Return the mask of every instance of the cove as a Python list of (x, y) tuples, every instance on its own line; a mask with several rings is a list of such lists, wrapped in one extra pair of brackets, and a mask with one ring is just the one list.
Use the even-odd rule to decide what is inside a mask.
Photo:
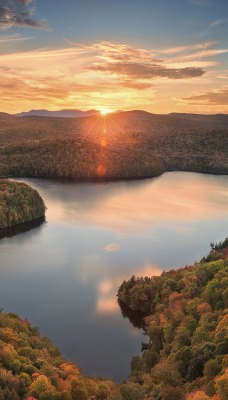
[(194, 263), (210, 251), (210, 242), (217, 242), (227, 237), (228, 215), (228, 176), (219, 176), (179, 172), (171, 172), (156, 178), (137, 181), (128, 181), (88, 183), (69, 182), (40, 179), (20, 179), (35, 188), (43, 198), (47, 207), (46, 222), (34, 228), (11, 237), (6, 237), (0, 240), (0, 304), (8, 312), (14, 312), (30, 320), (33, 325), (39, 326), (41, 333), (49, 337), (59, 348), (65, 357), (77, 363), (85, 374), (107, 377), (120, 381), (126, 378), (130, 370), (131, 357), (140, 353), (141, 343), (145, 338), (142, 331), (136, 323), (134, 327), (128, 319), (123, 317), (116, 298), (117, 289), (124, 279), (129, 279), (132, 275), (139, 276), (158, 274), (162, 271)]

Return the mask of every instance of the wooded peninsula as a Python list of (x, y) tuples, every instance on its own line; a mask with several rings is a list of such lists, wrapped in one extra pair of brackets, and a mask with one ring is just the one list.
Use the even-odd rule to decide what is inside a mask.
[(6, 228), (11, 227), (15, 225), (22, 224), (26, 223), (30, 221), (36, 220), (44, 216), (45, 212), (45, 206), (43, 201), (38, 192), (30, 187), (26, 184), (22, 183), (9, 181), (4, 179), (0, 179), (0, 228)]

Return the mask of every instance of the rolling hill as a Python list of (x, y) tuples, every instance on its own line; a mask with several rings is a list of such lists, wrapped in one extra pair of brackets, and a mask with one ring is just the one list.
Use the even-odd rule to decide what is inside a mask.
[(176, 113), (172, 113), (168, 115), (175, 117), (176, 118), (177, 118), (190, 120), (204, 123), (205, 124), (216, 127), (224, 127), (224, 128), (228, 126), (228, 115), (226, 114), (216, 114), (210, 115), (196, 114)]
[(79, 179), (118, 179), (139, 178), (156, 176), (166, 171), (177, 170), (216, 173), (228, 173), (228, 122), (226, 126), (226, 115), (222, 119), (223, 123), (222, 127), (218, 124), (209, 122), (212, 116), (198, 116), (199, 121), (172, 115), (160, 115), (138, 110), (124, 112), (122, 111), (104, 116), (97, 114), (86, 117), (69, 118), (32, 116), (19, 118), (11, 115), (0, 114), (0, 176), (26, 176), (63, 177)]

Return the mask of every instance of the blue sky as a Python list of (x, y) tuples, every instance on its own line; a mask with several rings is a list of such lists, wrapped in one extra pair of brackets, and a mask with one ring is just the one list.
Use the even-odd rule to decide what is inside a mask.
[[(0, 69), (2, 80), (0, 77), (1, 110), (11, 112), (32, 108), (99, 108), (106, 107), (114, 111), (118, 107), (124, 109), (143, 108), (149, 111), (159, 112), (184, 111), (211, 113), (216, 112), (228, 112), (228, 0), (124, 0), (86, 0), (82, 1), (68, 0), (1, 0), (0, 5)], [(18, 88), (19, 96), (10, 96), (10, 88), (13, 84)], [(25, 60), (29, 60), (27, 70)], [(51, 92), (55, 89), (56, 97)]]

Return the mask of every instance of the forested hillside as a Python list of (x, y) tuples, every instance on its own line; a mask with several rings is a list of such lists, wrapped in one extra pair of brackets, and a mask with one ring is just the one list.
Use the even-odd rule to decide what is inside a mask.
[[(149, 341), (143, 346), (144, 350), (142, 357), (133, 357), (131, 375), (128, 381), (141, 386), (141, 395), (131, 398), (157, 400), (226, 400), (228, 392), (228, 317), (227, 313), (228, 303), (228, 238), (225, 241), (216, 245), (211, 244), (212, 249), (209, 255), (193, 266), (161, 273), (161, 276), (138, 278), (132, 277), (128, 282), (124, 281), (118, 290), (118, 299), (133, 310), (139, 310), (147, 313), (146, 321), (146, 331)], [(118, 396), (113, 399), (126, 399)]]
[(53, 345), (49, 339), (45, 337), (41, 337), (37, 328), (33, 328), (27, 320), (20, 319), (17, 315), (11, 313), (7, 314), (2, 310), (0, 313), (0, 400), (18, 400), (22, 399), (31, 400), (69, 400), (106, 399), (114, 388), (114, 382), (100, 378), (94, 379), (90, 378), (86, 378), (81, 375), (80, 370), (77, 366), (65, 360), (61, 355), (58, 349)]
[(44, 216), (45, 212), (45, 206), (43, 201), (38, 192), (27, 185), (23, 183), (13, 182), (4, 179), (0, 180), (0, 228), (4, 228), (9, 227), (31, 221), (39, 218)]
[(4, 114), (0, 114), (0, 176), (22, 176), (67, 177), (79, 179), (116, 178), (132, 178), (152, 176), (156, 176), (166, 171), (180, 170), (204, 172), (228, 173), (228, 127), (221, 128), (199, 121), (177, 118), (173, 116), (157, 115), (141, 111), (132, 111), (130, 112), (120, 112), (104, 116), (95, 116), (80, 118), (73, 118), (17, 117)]

